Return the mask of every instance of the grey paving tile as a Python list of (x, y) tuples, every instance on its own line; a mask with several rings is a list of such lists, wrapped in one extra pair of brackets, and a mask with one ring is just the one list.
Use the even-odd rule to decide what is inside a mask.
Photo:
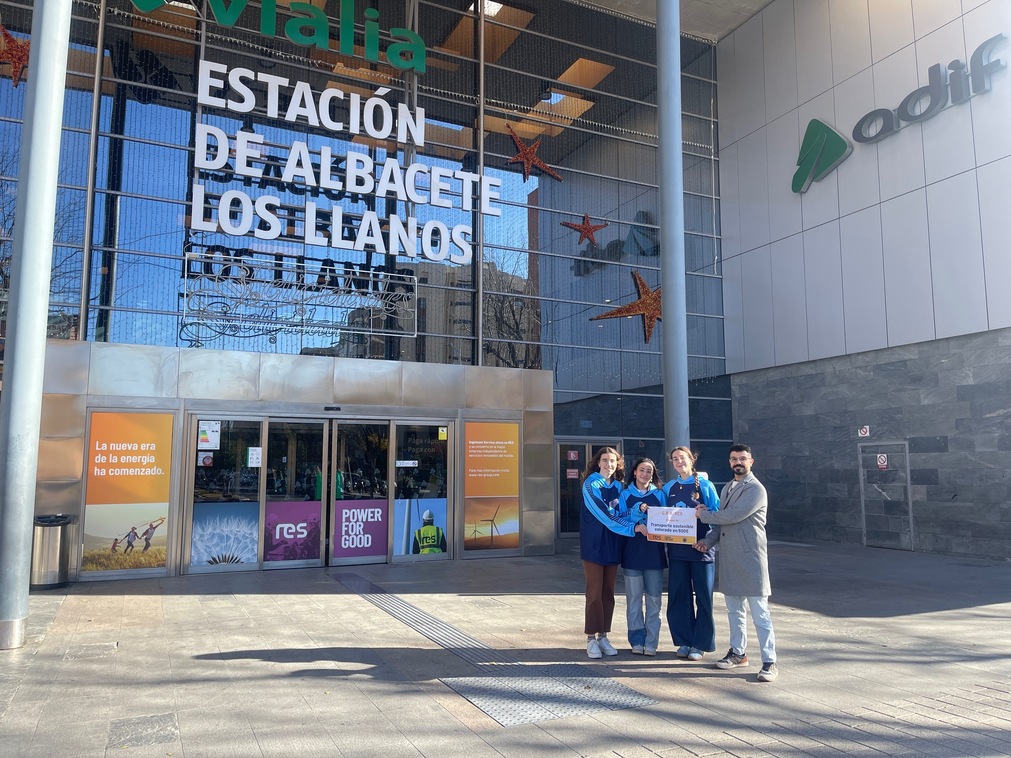
[(185, 758), (221, 758), (231, 756), (246, 758), (259, 758), (262, 754), (259, 743), (251, 730), (228, 731), (224, 730), (215, 730), (209, 733), (197, 733), (189, 737), (183, 734), (180, 740)]

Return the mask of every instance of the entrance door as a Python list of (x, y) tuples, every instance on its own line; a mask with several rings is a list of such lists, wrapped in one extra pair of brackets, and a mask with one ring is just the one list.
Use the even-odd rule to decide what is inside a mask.
[(558, 528), (559, 536), (578, 537), (582, 497), (582, 475), (589, 461), (603, 447), (620, 448), (616, 442), (559, 441), (557, 445), (558, 497), (559, 509)]
[(394, 460), (393, 539), (392, 554), (394, 559), (425, 560), (448, 558), (453, 541), (450, 531), (449, 486), (448, 471), (450, 428), (448, 424), (423, 425), (397, 422), (396, 426), (396, 444)]
[(389, 507), (390, 423), (341, 422), (333, 422), (331, 480), (333, 497), (331, 511), (331, 534), (329, 560), (330, 565), (350, 563), (379, 563), (387, 561), (389, 550)]
[(235, 419), (193, 418), (196, 460), (193, 472), (192, 506), (186, 560), (188, 573), (382, 562), (393, 559), (422, 560), (448, 558), (454, 546), (450, 502), (450, 424), (421, 424), (320, 419)]
[(895, 442), (858, 443), (858, 455), (860, 463), (860, 487), (864, 534), (864, 544), (868, 546), (909, 550), (913, 550), (915, 544), (911, 492), (909, 485), (908, 445), (904, 440)]
[(247, 570), (259, 567), (259, 548), (262, 481), (262, 420), (196, 419), (196, 457), (193, 482), (188, 571), (192, 573), (229, 570)]
[(323, 552), (323, 501), (320, 485), (325, 464), (326, 421), (284, 420), (270, 418), (267, 422), (267, 444), (264, 459), (265, 479), (262, 542), (263, 568), (279, 568), (320, 565)]

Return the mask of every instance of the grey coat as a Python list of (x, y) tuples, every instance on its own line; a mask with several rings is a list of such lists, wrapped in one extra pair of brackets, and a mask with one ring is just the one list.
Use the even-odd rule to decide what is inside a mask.
[(763, 485), (751, 472), (731, 490), (730, 483), (724, 486), (720, 496), (720, 511), (702, 513), (700, 520), (716, 526), (703, 541), (709, 549), (719, 541), (720, 547), (718, 562), (719, 588), (727, 596), (768, 596), (772, 594), (768, 568), (766, 528), (767, 494)]

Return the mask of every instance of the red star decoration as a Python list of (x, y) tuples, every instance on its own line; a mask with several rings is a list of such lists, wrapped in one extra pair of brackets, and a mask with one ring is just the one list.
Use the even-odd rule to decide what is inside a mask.
[(610, 318), (616, 318), (641, 315), (643, 319), (643, 323), (645, 342), (649, 343), (655, 323), (662, 318), (661, 288), (652, 291), (638, 272), (631, 272), (639, 295), (637, 300), (590, 319), (591, 321)]
[(518, 151), (517, 155), (510, 159), (506, 164), (523, 163), (524, 182), (528, 179), (532, 168), (536, 168), (558, 180), (563, 181), (562, 177), (536, 155), (541, 142), (540, 137), (529, 146), (521, 140), (510, 125), (505, 124)]
[(607, 227), (607, 223), (596, 225), (591, 224), (589, 215), (584, 213), (582, 225), (571, 222), (560, 222), (561, 225), (581, 233), (577, 244), (582, 244), (584, 240), (589, 239), (592, 245), (596, 246), (595, 232)]
[(15, 89), (20, 82), (24, 68), (28, 65), (30, 45), (30, 41), (20, 41), (11, 35), (1, 23), (0, 28), (5, 46), (0, 53), (0, 63), (6, 62), (10, 64), (10, 74)]

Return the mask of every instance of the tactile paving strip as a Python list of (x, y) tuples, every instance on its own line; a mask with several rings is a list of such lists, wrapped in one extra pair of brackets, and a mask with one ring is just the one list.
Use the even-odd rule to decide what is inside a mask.
[(592, 713), (652, 705), (656, 701), (593, 671), (590, 667), (571, 663), (536, 665), (524, 664), (468, 635), (355, 574), (339, 573), (331, 575), (336, 581), (440, 646), (475, 666), (485, 669), (482, 676), (443, 678), (443, 682), (503, 726), (511, 726)]

